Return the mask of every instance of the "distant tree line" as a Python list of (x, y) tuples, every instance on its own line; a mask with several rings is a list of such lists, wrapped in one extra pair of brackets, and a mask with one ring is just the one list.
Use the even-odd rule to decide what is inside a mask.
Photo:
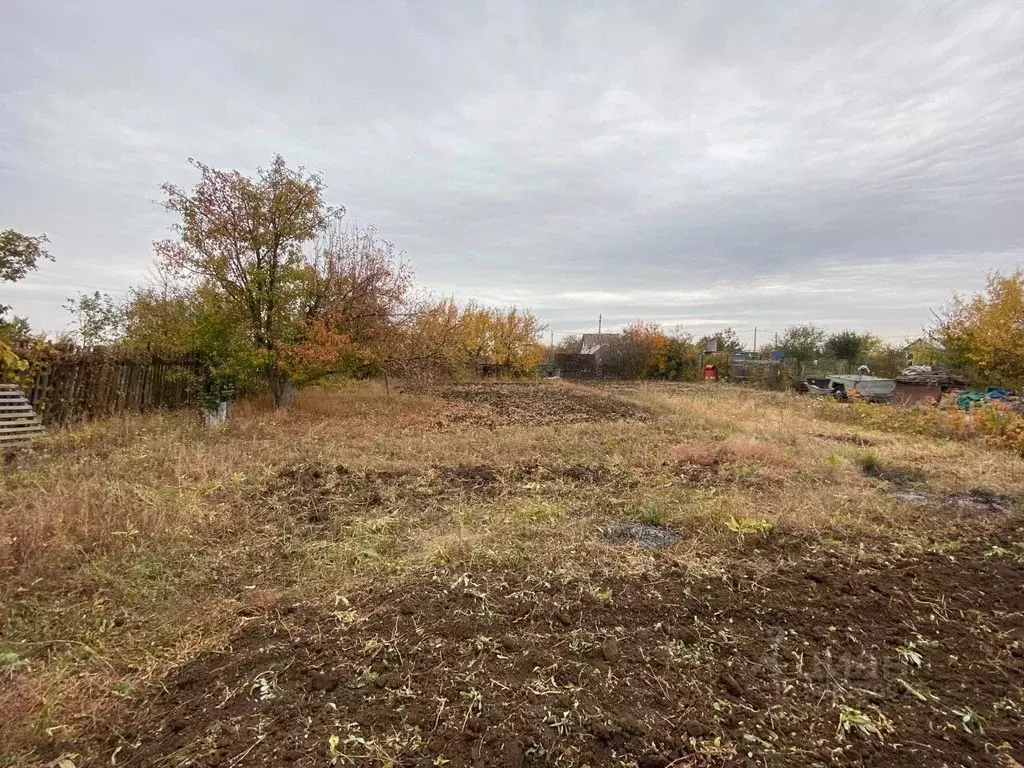
[[(545, 351), (538, 340), (543, 328), (533, 313), (516, 308), (497, 309), (426, 296), (416, 289), (410, 268), (393, 244), (371, 228), (344, 224), (344, 209), (326, 204), (324, 183), (318, 175), (289, 167), (279, 155), (253, 177), (192, 161), (200, 179), (192, 190), (164, 184), (164, 207), (177, 217), (173, 236), (156, 244), (156, 281), (133, 289), (122, 303), (103, 293), (81, 294), (64, 305), (75, 316), (77, 340), (82, 346), (107, 345), (129, 349), (150, 348), (169, 353), (201, 353), (218, 377), (232, 377), (244, 392), (268, 388), (277, 406), (287, 404), (296, 388), (332, 375), (375, 376), (435, 374), (454, 375), (490, 365), (515, 376), (532, 372)], [(19, 280), (48, 255), (41, 247), (45, 237), (31, 238), (8, 232), (3, 234), (0, 279)], [(27, 322), (21, 319), (3, 324), (5, 367), (23, 364), (11, 344), (17, 338), (20, 349), (31, 336)]]
[[(278, 157), (252, 177), (191, 161), (200, 178), (191, 190), (165, 183), (163, 206), (177, 218), (171, 237), (156, 244), (156, 280), (131, 289), (123, 302), (99, 292), (71, 297), (66, 305), (76, 319), (76, 343), (203, 355), (217, 376), (232, 377), (245, 392), (267, 387), (278, 405), (286, 404), (297, 387), (334, 375), (359, 376), (455, 375), (477, 371), (484, 366), (514, 375), (530, 374), (546, 354), (539, 340), (543, 327), (533, 313), (513, 307), (501, 309), (425, 296), (415, 287), (411, 270), (396, 247), (371, 228), (344, 223), (344, 208), (327, 204), (323, 179)], [(1024, 388), (1024, 270), (1008, 275), (992, 274), (984, 291), (972, 297), (955, 296), (928, 328), (929, 361), (948, 366), (982, 383)], [(605, 371), (627, 378), (696, 379), (703, 361), (726, 363), (742, 346), (731, 328), (697, 340), (683, 331), (637, 320), (602, 354)], [(830, 334), (816, 325), (790, 326), (774, 343), (757, 351), (765, 356), (778, 351), (791, 361), (842, 360), (891, 377), (908, 361), (905, 349), (887, 346), (875, 335), (848, 330)], [(8, 314), (12, 308), (0, 304), (0, 376), (9, 377), (28, 366), (35, 356), (73, 343), (33, 334), (26, 318)], [(31, 236), (9, 229), (0, 232), (0, 284), (22, 280), (49, 258), (46, 235)], [(710, 340), (716, 341), (717, 358), (704, 355)], [(578, 348), (578, 339), (566, 338), (562, 349)]]
[[(811, 323), (789, 326), (774, 343), (761, 346), (755, 354), (766, 359), (776, 352), (799, 369), (815, 366), (823, 368), (843, 361), (851, 371), (865, 364), (876, 376), (896, 377), (913, 362), (957, 372), (978, 385), (995, 385), (1024, 390), (1024, 269), (1008, 275), (990, 274), (985, 290), (971, 297), (956, 296), (936, 314), (930, 327), (923, 330), (922, 337), (903, 346), (886, 345), (877, 335), (847, 329), (832, 333)], [(695, 338), (678, 328), (666, 330), (654, 323), (637, 320), (626, 327), (616, 340), (602, 349), (602, 369), (606, 375), (643, 379), (697, 380), (702, 377), (701, 362), (716, 364), (724, 373), (732, 353), (744, 349), (731, 327), (711, 336)], [(553, 351), (558, 352), (579, 352), (581, 336), (567, 335)], [(713, 339), (717, 354), (705, 354)]]
[[(703, 364), (715, 364), (722, 373), (726, 373), (733, 353), (745, 350), (735, 330), (727, 327), (714, 334), (695, 337), (677, 328), (667, 330), (655, 323), (637, 320), (627, 326), (614, 341), (603, 345), (601, 353), (603, 374), (608, 376), (641, 379), (697, 380), (703, 377)], [(815, 325), (797, 325), (787, 329), (775, 344), (762, 346), (756, 354), (767, 359), (775, 352), (781, 352), (786, 360), (798, 365), (820, 361), (845, 361), (855, 366), (866, 364), (892, 376), (905, 364), (906, 355), (901, 349), (885, 346), (875, 335), (847, 330), (831, 335)], [(555, 352), (578, 352), (581, 345), (581, 336), (569, 334), (560, 343)]]
[(907, 354), (903, 347), (887, 345), (877, 336), (871, 333), (845, 330), (830, 335), (825, 329), (811, 324), (802, 324), (788, 327), (775, 343), (763, 346), (759, 352), (768, 357), (774, 352), (781, 353), (786, 361), (791, 361), (800, 365), (813, 364), (817, 361), (844, 361), (851, 369), (866, 365), (875, 375), (895, 377), (907, 366)]

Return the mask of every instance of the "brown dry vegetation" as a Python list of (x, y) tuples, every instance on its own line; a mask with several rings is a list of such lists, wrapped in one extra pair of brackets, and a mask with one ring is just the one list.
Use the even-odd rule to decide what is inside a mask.
[[(834, 421), (814, 403), (793, 396), (703, 385), (619, 385), (600, 388), (540, 383), (461, 385), (386, 393), (373, 383), (304, 391), (287, 412), (258, 401), (236, 406), (227, 428), (209, 433), (183, 413), (109, 420), (56, 436), (7, 466), (0, 489), (0, 713), (0, 766), (50, 763), (166, 765), (642, 765), (1012, 765), (1021, 755), (1024, 539), (1014, 501), (1024, 496), (1024, 458), (975, 444), (863, 429)], [(667, 549), (622, 546), (610, 533), (636, 522), (673, 533)]]

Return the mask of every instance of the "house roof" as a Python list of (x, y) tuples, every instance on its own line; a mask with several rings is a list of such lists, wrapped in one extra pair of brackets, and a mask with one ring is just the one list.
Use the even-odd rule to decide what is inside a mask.
[(620, 334), (606, 333), (584, 333), (582, 338), (580, 354), (594, 354), (604, 346), (610, 344), (614, 343), (621, 338)]
[(922, 346), (936, 349), (942, 351), (945, 349), (941, 341), (937, 339), (929, 337), (919, 337), (909, 342), (902, 348), (906, 351), (918, 346)]

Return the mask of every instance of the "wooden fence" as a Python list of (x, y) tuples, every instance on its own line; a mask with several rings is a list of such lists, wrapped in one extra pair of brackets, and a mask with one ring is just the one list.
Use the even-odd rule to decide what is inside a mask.
[(205, 365), (199, 356), (172, 357), (150, 352), (130, 353), (101, 350), (62, 354), (53, 360), (33, 364), (25, 380), (21, 382), (26, 397), (46, 425), (62, 425), (125, 412), (140, 412), (181, 407), (194, 401), (197, 385), (205, 372)]

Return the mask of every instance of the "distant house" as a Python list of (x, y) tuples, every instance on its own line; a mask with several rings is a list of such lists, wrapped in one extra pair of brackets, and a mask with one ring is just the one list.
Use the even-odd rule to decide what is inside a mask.
[(621, 334), (613, 333), (604, 334), (588, 333), (582, 335), (578, 348), (566, 352), (555, 354), (554, 359), (555, 368), (559, 375), (569, 378), (585, 379), (598, 378), (602, 375), (602, 360), (612, 347), (623, 338)]
[(942, 364), (946, 358), (946, 350), (939, 340), (929, 337), (921, 337), (907, 343), (902, 349), (906, 353), (908, 366), (934, 366)]
[(601, 352), (622, 339), (622, 334), (602, 333), (582, 334), (581, 345), (579, 354), (600, 356)]

